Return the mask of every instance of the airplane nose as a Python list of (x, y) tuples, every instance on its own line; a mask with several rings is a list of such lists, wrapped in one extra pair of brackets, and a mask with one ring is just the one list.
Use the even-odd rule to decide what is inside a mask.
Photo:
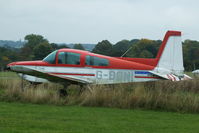
[(17, 63), (15, 62), (13, 62), (11, 63), (10, 63), (6, 66), (9, 67), (13, 66)]
[(11, 66), (13, 66), (17, 63), (13, 62), (11, 63), (9, 63), (6, 68), (7, 70), (11, 70)]
[(30, 72), (33, 70), (27, 67), (31, 65), (28, 65), (32, 62), (19, 61), (21, 62), (13, 62), (7, 65), (7, 69), (15, 72)]
[(6, 68), (6, 70), (11, 70), (11, 67), (15, 65), (17, 63), (15, 62), (11, 62), (13, 63), (9, 63)]

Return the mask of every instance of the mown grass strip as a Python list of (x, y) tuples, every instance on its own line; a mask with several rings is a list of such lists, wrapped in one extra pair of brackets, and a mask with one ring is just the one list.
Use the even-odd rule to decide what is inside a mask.
[(195, 114), (185, 114), (166, 112), (147, 111), (135, 110), (131, 110), (104, 108), (87, 107), (71, 106), (64, 106), (42, 105), (28, 104), (16, 103), (12, 103), (0, 102), (0, 132), (5, 133), (13, 132), (28, 133), (26, 132), (33, 133), (35, 132), (40, 133), (59, 133), (63, 132), (70, 133), (108, 133), (125, 133), (129, 132), (134, 133), (140, 132), (141, 133), (168, 133), (176, 132), (197, 133), (199, 130), (199, 115)]

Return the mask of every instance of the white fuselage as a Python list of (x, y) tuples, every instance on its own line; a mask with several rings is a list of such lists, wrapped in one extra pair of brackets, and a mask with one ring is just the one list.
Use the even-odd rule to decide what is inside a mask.
[[(28, 66), (20, 67), (22, 66), (18, 67), (15, 67), (16, 70), (14, 71), (25, 71), (24, 67), (30, 69), (38, 71), (45, 73), (52, 74), (56, 75), (60, 77), (66, 77), (80, 79), (84, 80), (91, 84), (110, 84), (121, 83), (138, 82), (155, 81), (159, 79), (159, 77), (155, 76), (148, 71), (146, 70), (137, 70), (117, 69), (96, 69), (86, 67), (82, 68), (76, 67), (59, 67), (39, 66)], [(46, 82), (48, 81), (38, 77), (37, 77), (25, 75), (25, 79), (34, 82), (33, 80), (35, 80), (35, 82)]]

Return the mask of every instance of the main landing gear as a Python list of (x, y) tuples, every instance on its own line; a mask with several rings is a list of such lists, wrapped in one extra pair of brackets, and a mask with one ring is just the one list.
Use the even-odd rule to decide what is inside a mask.
[(58, 91), (60, 92), (58, 92), (60, 96), (60, 97), (64, 97), (68, 95), (67, 89), (70, 84), (63, 84), (63, 88)]
[[(59, 90), (59, 94), (61, 98), (62, 97), (68, 96), (68, 86), (69, 88), (70, 84), (63, 84), (63, 88)], [(80, 95), (86, 88), (86, 86), (81, 84), (82, 85), (78, 85), (80, 86), (78, 94)]]

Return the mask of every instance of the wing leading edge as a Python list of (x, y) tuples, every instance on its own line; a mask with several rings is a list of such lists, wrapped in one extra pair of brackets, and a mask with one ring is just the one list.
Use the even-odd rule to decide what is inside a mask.
[(85, 79), (81, 79), (77, 77), (65, 76), (60, 75), (49, 72), (47, 72), (39, 70), (32, 68), (31, 68), (28, 66), (13, 66), (15, 67), (11, 69), (14, 71), (17, 71), (19, 73), (28, 74), (26, 75), (34, 76), (38, 78), (46, 79), (47, 80), (53, 82), (65, 83), (66, 82), (73, 84), (89, 84), (93, 82), (90, 81)]

